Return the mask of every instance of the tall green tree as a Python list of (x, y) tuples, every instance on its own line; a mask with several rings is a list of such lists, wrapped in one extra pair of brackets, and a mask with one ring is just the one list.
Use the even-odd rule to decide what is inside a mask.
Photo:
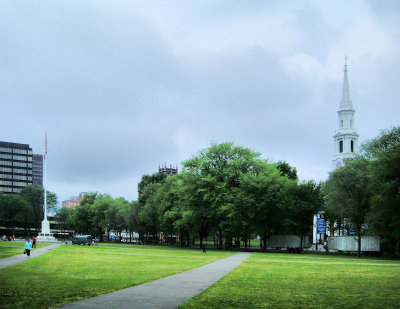
[[(44, 217), (44, 191), (42, 187), (36, 184), (35, 184), (24, 187), (20, 192), (19, 195), (29, 204), (32, 209), (33, 215), (33, 222), (36, 229), (41, 229), (41, 223)], [(57, 195), (52, 192), (47, 191), (47, 205), (48, 213), (56, 213), (58, 209), (58, 200)]]
[(279, 170), (274, 165), (264, 162), (264, 170), (257, 174), (248, 173), (243, 175), (241, 179), (241, 187), (244, 195), (242, 199), (242, 203), (246, 204), (248, 210), (250, 214), (250, 219), (255, 233), (261, 236), (263, 244), (263, 250), (266, 250), (267, 239), (274, 233), (279, 233), (283, 227), (283, 214), (280, 207), (280, 204), (287, 186), (291, 181), (286, 177), (282, 177)]
[(157, 172), (150, 175), (143, 175), (141, 180), (138, 184), (138, 188), (139, 202), (142, 202), (140, 203), (144, 204), (144, 201), (140, 201), (141, 196), (146, 187), (150, 184), (161, 183), (163, 183), (167, 177), (168, 176), (163, 173), (159, 173)]
[(338, 206), (343, 208), (344, 217), (354, 226), (358, 236), (358, 255), (360, 258), (361, 250), (362, 225), (366, 223), (366, 219), (370, 208), (370, 202), (371, 194), (369, 180), (369, 161), (364, 158), (357, 158), (355, 159), (350, 159), (345, 161), (345, 165), (333, 171), (329, 177), (325, 184), (326, 194), (326, 202), (328, 208), (333, 208)]
[(387, 244), (392, 253), (400, 252), (400, 127), (395, 127), (389, 130), (382, 131), (380, 135), (374, 139), (367, 142), (362, 146), (363, 153), (370, 161), (370, 180), (372, 195), (372, 210), (370, 213), (370, 223), (380, 235), (384, 236), (384, 240)]
[[(121, 236), (121, 232), (126, 228), (124, 214), (124, 209), (128, 204), (128, 202), (123, 198), (118, 198), (116, 199), (111, 201), (111, 203), (108, 208), (105, 212), (105, 221), (107, 226), (108, 232), (113, 231), (117, 233), (117, 235)], [(118, 239), (121, 240), (121, 237)]]
[(160, 230), (160, 218), (159, 205), (156, 197), (157, 191), (161, 188), (162, 184), (160, 183), (149, 183), (143, 191), (141, 195), (142, 199), (138, 203), (145, 201), (144, 205), (141, 205), (138, 215), (139, 224), (141, 225), (141, 231), (149, 237), (154, 241), (157, 241), (157, 235)]
[(82, 200), (79, 204), (74, 210), (71, 220), (72, 225), (75, 232), (82, 234), (91, 234), (92, 232), (96, 233), (97, 232), (93, 225), (93, 206), (97, 198), (99, 198), (102, 196), (97, 192), (90, 192), (85, 194)]
[(174, 224), (178, 220), (182, 218), (181, 211), (181, 205), (180, 192), (179, 175), (175, 175), (167, 178), (160, 188), (157, 190), (156, 197), (156, 202), (158, 205), (160, 230), (169, 235), (173, 235), (178, 230)]
[(278, 161), (276, 165), (277, 169), (280, 171), (282, 176), (286, 176), (290, 179), (292, 180), (296, 180), (298, 179), (297, 174), (297, 170), (295, 167), (291, 167), (287, 162), (283, 161)]
[(322, 209), (323, 201), (320, 186), (311, 181), (308, 182), (303, 182), (299, 183), (293, 182), (288, 186), (281, 205), (285, 220), (285, 227), (288, 234), (295, 234), (300, 236), (300, 249), (302, 252), (303, 244), (303, 237), (312, 233), (313, 219), (313, 215)]
[(99, 236), (100, 241), (103, 241), (103, 234), (104, 234), (107, 227), (106, 217), (106, 213), (110, 207), (110, 206), (113, 202), (113, 199), (108, 195), (102, 195), (98, 197), (97, 197), (91, 205), (91, 211), (92, 215), (91, 217), (93, 229), (95, 233)]
[(62, 232), (66, 231), (64, 230), (68, 230), (72, 227), (71, 222), (72, 219), (71, 218), (74, 210), (69, 207), (61, 207), (57, 212), (55, 216), (55, 219), (58, 223)]
[(14, 229), (17, 227), (25, 227), (29, 235), (29, 228), (32, 223), (32, 209), (26, 201), (19, 195), (10, 194), (8, 195), (0, 195), (0, 216), (3, 224), (11, 229), (13, 235), (15, 234)]
[(228, 214), (234, 201), (235, 188), (239, 187), (241, 175), (245, 173), (256, 173), (261, 169), (262, 163), (259, 154), (247, 148), (236, 146), (232, 143), (224, 143), (218, 144), (214, 143), (208, 148), (200, 151), (198, 155), (190, 159), (183, 162), (183, 184), (186, 188), (187, 204), (189, 208), (185, 215), (193, 218), (193, 225), (197, 230), (200, 237), (201, 246), (203, 238), (212, 230), (218, 231), (220, 245), (222, 245), (222, 238), (223, 232), (228, 239), (235, 235), (231, 235), (232, 229), (229, 225)]
[(126, 225), (130, 232), (131, 235), (134, 231), (138, 232), (139, 230), (138, 214), (139, 212), (139, 204), (137, 201), (133, 201), (128, 204), (125, 216), (125, 221)]

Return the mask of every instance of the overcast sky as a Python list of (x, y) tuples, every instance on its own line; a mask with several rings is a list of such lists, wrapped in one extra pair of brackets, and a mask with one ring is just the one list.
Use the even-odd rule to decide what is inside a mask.
[(137, 198), (137, 184), (143, 174), (151, 174), (157, 171), (159, 164), (179, 164), (214, 142), (230, 141), (257, 151), (272, 162), (283, 160), (296, 167), (301, 180), (325, 180), (332, 168), (333, 136), (338, 123), (337, 114), (342, 92), (344, 56), (348, 57), (350, 93), (355, 110), (355, 125), (362, 141), (377, 136), (381, 130), (400, 125), (400, 63), (399, 58), (400, 36), (400, 1), (390, 1), (71, 1), (10, 1), (0, 2), (0, 141), (30, 144), (34, 153), (42, 153), (45, 130), (48, 137), (47, 188), (56, 193), (61, 201), (85, 191), (97, 191), (133, 200)]

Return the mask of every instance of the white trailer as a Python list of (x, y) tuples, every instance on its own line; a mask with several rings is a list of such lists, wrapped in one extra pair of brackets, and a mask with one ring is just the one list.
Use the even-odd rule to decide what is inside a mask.
[[(358, 252), (358, 236), (334, 236), (332, 237), (328, 237), (327, 241), (328, 243), (328, 250), (336, 250), (340, 252), (342, 251), (347, 252)], [(361, 236), (361, 252), (380, 252), (380, 236)]]
[[(300, 252), (301, 240), (300, 236), (296, 235), (271, 235), (267, 241), (266, 247), (272, 249), (276, 249), (281, 250), (279, 249), (285, 248), (290, 252)], [(303, 239), (302, 248), (308, 247), (310, 243), (310, 236), (303, 236)]]

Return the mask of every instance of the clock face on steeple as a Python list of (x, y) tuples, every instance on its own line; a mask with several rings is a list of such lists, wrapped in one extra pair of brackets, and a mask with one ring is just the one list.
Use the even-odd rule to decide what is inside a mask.
[(336, 167), (341, 167), (342, 165), (341, 159), (340, 161), (339, 159), (336, 163)]

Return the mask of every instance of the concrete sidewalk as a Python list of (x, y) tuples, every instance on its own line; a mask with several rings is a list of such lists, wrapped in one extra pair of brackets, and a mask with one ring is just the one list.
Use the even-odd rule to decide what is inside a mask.
[[(0, 260), (0, 269), (17, 264), (36, 257), (48, 252), (48, 251), (53, 249), (59, 246), (64, 243), (58, 243), (42, 248), (38, 248), (32, 251), (29, 258), (24, 254), (17, 255), (1, 259)], [(21, 252), (25, 251), (24, 250), (24, 242), (21, 242)]]
[(59, 308), (69, 309), (74, 308), (176, 308), (201, 292), (240, 265), (243, 261), (249, 257), (251, 253), (238, 253), (229, 257), (198, 268), (143, 284), (130, 288), (125, 289), (65, 305)]

